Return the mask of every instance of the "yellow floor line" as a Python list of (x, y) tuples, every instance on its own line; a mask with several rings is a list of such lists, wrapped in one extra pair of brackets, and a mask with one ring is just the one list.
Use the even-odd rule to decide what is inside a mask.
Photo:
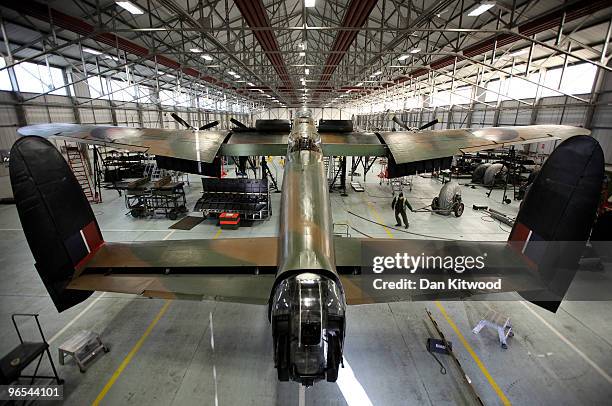
[(435, 301), (436, 305), (461, 342), (473, 359), (485, 377), (504, 405), (511, 405), (509, 400), (486, 368), (478, 356), (471, 346), (464, 337), (454, 322), (448, 314), (440, 301)]
[[(476, 353), (461, 333), (440, 302), (436, 301), (436, 305), (458, 337), (481, 371), (504, 405), (511, 405), (510, 402), (484, 365)], [(372, 203), (366, 202), (374, 215), (377, 222), (384, 224), (384, 222), (376, 209)], [(394, 236), (390, 230), (386, 227), (384, 228), (390, 238), (394, 238)]]
[[(377, 222), (383, 224), (385, 223), (376, 209), (374, 205), (371, 202), (365, 201), (372, 212)], [(382, 226), (389, 237), (390, 238), (394, 238), (394, 236), (391, 232), (388, 227)]]
[[(153, 329), (165, 313), (172, 300), (167, 300), (154, 319), (149, 325), (146, 330), (119, 366), (105, 385), (92, 404), (92, 406), (98, 406), (103, 399), (125, 369), (142, 346)], [(221, 234), (222, 230), (220, 227), (212, 239), (217, 239)]]
[(142, 346), (153, 329), (165, 313), (172, 301), (167, 300), (154, 319), (149, 325), (146, 330), (113, 374), (92, 404), (92, 406), (98, 406), (100, 403), (125, 369)]

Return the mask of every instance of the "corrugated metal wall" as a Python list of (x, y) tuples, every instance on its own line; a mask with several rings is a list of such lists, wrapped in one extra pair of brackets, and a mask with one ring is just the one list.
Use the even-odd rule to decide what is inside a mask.
[[(198, 127), (216, 119), (220, 122), (219, 129), (227, 129), (232, 126), (229, 120), (231, 116), (249, 124), (249, 115), (241, 113), (215, 112), (203, 112), (195, 109), (177, 108), (170, 106), (164, 106), (161, 112), (157, 106), (148, 104), (139, 105), (135, 103), (125, 102), (111, 102), (107, 100), (91, 100), (86, 82), (74, 84), (75, 91), (78, 97), (74, 98), (64, 96), (46, 95), (21, 104), (17, 104), (12, 92), (0, 91), (0, 150), (9, 150), (17, 138), (16, 131), (21, 125), (45, 123), (71, 123), (117, 125), (124, 126), (160, 128), (160, 114), (163, 121), (163, 127), (173, 129), (181, 128), (170, 115), (174, 111), (194, 126)], [(19, 123), (18, 109), (22, 109), (25, 122)], [(22, 93), (24, 99), (33, 98), (36, 94)], [(79, 79), (76, 73), (75, 80)]]
[[(593, 136), (598, 139), (603, 149), (608, 164), (612, 164), (612, 73), (606, 71), (603, 75), (600, 91), (597, 99), (592, 121), (591, 126)], [(612, 67), (612, 59), (607, 65)]]

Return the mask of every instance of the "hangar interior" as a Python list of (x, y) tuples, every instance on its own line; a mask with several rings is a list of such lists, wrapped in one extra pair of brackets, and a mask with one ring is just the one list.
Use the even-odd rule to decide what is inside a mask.
[[(394, 302), (347, 307), (347, 330), (342, 367), (335, 383), (322, 382), (310, 387), (277, 380), (267, 306), (202, 300), (179, 300), (113, 292), (95, 292), (88, 300), (59, 313), (37, 273), (14, 201), (9, 174), (10, 153), (21, 127), (49, 123), (163, 129), (179, 131), (218, 122), (210, 131), (240, 132), (241, 127), (255, 128), (265, 120), (295, 120), (300, 109), (309, 108), (313, 121), (340, 120), (354, 131), (371, 134), (539, 125), (566, 125), (588, 129), (603, 151), (608, 176), (612, 171), (612, 72), (611, 55), (612, 7), (609, 1), (514, 0), (492, 1), (452, 0), (238, 0), (26, 1), (6, 0), (0, 6), (0, 245), (0, 327), (0, 357), (19, 343), (10, 316), (16, 313), (38, 314), (58, 372), (65, 381), (63, 404), (219, 404), (346, 405), (475, 404), (475, 392), (484, 404), (609, 404), (612, 394), (612, 315), (610, 301), (565, 300), (554, 314), (512, 295), (488, 300)], [(455, 155), (448, 170), (432, 166), (392, 179), (390, 157), (352, 156), (340, 146), (325, 162), (334, 235), (365, 238), (506, 241), (519, 212), (529, 174), (541, 167), (560, 142), (554, 139)], [(277, 237), (282, 211), (284, 152), (246, 155), (237, 146), (220, 159), (221, 180), (246, 179), (265, 185), (256, 209), (217, 208), (205, 198), (220, 186), (210, 177), (167, 170), (146, 151), (127, 151), (107, 145), (92, 146), (52, 137), (51, 142), (69, 163), (87, 196), (106, 242)], [(83, 330), (98, 333), (111, 352), (97, 355), (83, 374), (71, 359), (60, 365), (58, 347)], [(473, 335), (472, 329), (491, 309), (510, 318), (516, 331), (504, 350), (492, 330)], [(442, 353), (436, 360), (426, 350), (426, 340), (437, 335), (425, 311), (429, 309), (461, 365)], [(445, 215), (431, 212), (432, 199), (442, 198), (441, 188), (458, 184), (462, 213), (451, 207)], [(416, 212), (408, 212), (409, 227), (397, 227), (391, 202), (401, 191)], [(179, 185), (161, 197), (134, 191), (142, 178)], [(205, 216), (206, 212), (240, 212), (244, 224), (233, 229)], [(595, 271), (578, 274), (579, 283), (606, 281), (612, 269), (608, 257)], [(489, 180), (473, 184), (476, 167), (500, 164)], [(199, 218), (192, 228), (170, 228), (183, 218)], [(22, 324), (22, 334), (36, 338), (36, 325)], [(40, 370), (52, 373), (45, 359)]]

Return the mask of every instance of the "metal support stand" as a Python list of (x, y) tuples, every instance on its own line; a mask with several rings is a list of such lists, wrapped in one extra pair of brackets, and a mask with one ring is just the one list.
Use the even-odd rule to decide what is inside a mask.
[(262, 156), (261, 162), (262, 170), (262, 179), (266, 179), (269, 177), (274, 189), (275, 189), (275, 193), (279, 193), (280, 191), (277, 182), (275, 178), (271, 172), (266, 160), (266, 156)]
[(503, 349), (507, 349), (507, 338), (514, 336), (511, 325), (510, 318), (503, 315), (493, 310), (489, 310), (486, 314), (472, 330), (473, 334), (478, 334), (485, 326), (493, 329), (497, 331), (499, 339), (500, 344)]
[(346, 189), (346, 169), (347, 163), (346, 156), (341, 156), (343, 157), (340, 157), (341, 172), (340, 176), (340, 180), (341, 196), (348, 196)]

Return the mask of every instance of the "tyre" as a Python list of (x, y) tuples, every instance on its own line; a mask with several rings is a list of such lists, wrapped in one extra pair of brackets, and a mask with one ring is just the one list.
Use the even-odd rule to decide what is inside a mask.
[(432, 201), (432, 206), (431, 204), (432, 210), (438, 210), (439, 206), (439, 201), (438, 197), (434, 197)]
[(289, 367), (287, 337), (286, 335), (281, 335), (277, 338), (276, 353), (276, 366), (277, 370), (278, 380), (284, 382), (289, 381)]
[(170, 220), (175, 220), (179, 217), (178, 216), (177, 212), (173, 210), (174, 211), (169, 212), (168, 216)]
[(340, 361), (340, 357), (342, 357), (339, 337), (335, 335), (328, 335), (328, 346), (327, 359), (326, 382), (336, 382), (338, 377), (338, 372)]
[(135, 218), (139, 218), (144, 217), (144, 210), (141, 208), (135, 208), (130, 211), (130, 214)]
[(185, 205), (181, 205), (178, 210), (182, 213), (186, 213), (188, 210), (186, 206)]
[(458, 203), (460, 204), (455, 205), (454, 209), (454, 213), (456, 217), (460, 217), (463, 214), (464, 210), (464, 204), (462, 203)]

